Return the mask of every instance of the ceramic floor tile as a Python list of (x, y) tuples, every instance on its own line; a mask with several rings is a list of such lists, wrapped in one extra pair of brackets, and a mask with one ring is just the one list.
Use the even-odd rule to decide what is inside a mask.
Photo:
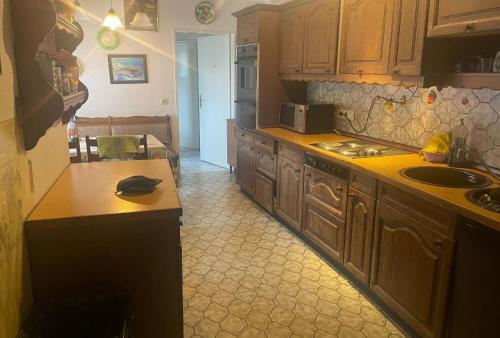
[(229, 170), (213, 166), (199, 160), (196, 154), (190, 153), (185, 156), (181, 155), (181, 179), (179, 191), (184, 210), (183, 223), (181, 234), (183, 249), (184, 317), (186, 337), (400, 337), (404, 336), (381, 311), (361, 294), (341, 275), (285, 227), (243, 195), (235, 181), (235, 175), (229, 174)]

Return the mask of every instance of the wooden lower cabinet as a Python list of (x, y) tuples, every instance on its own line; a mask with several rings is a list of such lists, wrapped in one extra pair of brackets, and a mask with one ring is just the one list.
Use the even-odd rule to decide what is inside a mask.
[(278, 216), (299, 231), (301, 230), (302, 214), (304, 165), (292, 161), (279, 155), (278, 161), (277, 182), (277, 208), (276, 212)]
[(370, 269), (372, 249), (375, 211), (375, 200), (367, 195), (350, 187), (347, 211), (345, 245), (344, 258), (344, 266), (354, 275), (360, 280), (367, 284), (369, 283)]
[(237, 156), (237, 182), (240, 186), (242, 190), (251, 195), (255, 194), (254, 193), (254, 149), (253, 142), (249, 142), (238, 139)]
[(445, 311), (454, 241), (436, 232), (419, 221), (396, 210), (380, 201), (377, 206), (370, 281), (370, 286), (374, 293), (403, 320), (408, 324), (422, 337), (438, 337), (442, 336)]
[(273, 153), (267, 151), (256, 147), (255, 152), (255, 171), (260, 173), (274, 180), (276, 177), (277, 155)]
[(254, 183), (255, 187), (254, 194), (254, 200), (262, 207), (270, 213), (272, 213), (274, 208), (274, 181), (263, 175), (258, 172), (255, 172), (255, 179)]
[(341, 264), (343, 259), (344, 247), (345, 222), (333, 215), (327, 212), (322, 208), (317, 207), (306, 199), (304, 202), (304, 212), (302, 233), (308, 238), (316, 244), (327, 254)]

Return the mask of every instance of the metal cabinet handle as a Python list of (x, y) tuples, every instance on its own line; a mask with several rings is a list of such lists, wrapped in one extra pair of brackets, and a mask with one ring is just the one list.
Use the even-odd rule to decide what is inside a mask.
[(358, 75), (361, 77), (363, 72), (360, 68), (358, 71)]
[(298, 73), (300, 72), (300, 69), (295, 69), (295, 72)]
[(326, 69), (325, 71), (326, 73), (330, 73), (332, 71), (330, 69)]
[(356, 195), (355, 193), (351, 192), (350, 193), (349, 191), (348, 196), (353, 197), (357, 196)]
[(398, 68), (394, 68), (393, 71), (394, 74), (398, 74), (399, 73), (399, 69)]
[(305, 176), (310, 178), (311, 177), (312, 177), (311, 173), (306, 173)]
[(337, 188), (337, 191), (341, 192), (343, 189), (343, 187), (341, 186), (337, 186), (336, 190)]
[(437, 239), (435, 240), (434, 241), (435, 246), (440, 247), (442, 246), (443, 242), (442, 240)]

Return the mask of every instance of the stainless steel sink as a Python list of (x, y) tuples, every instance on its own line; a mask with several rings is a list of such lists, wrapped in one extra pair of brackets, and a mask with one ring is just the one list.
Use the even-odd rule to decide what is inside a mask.
[(487, 189), (475, 189), (467, 192), (466, 196), (468, 200), (477, 205), (485, 209), (498, 213), (500, 213), (500, 188), (489, 188), (491, 189), (485, 188)]
[(431, 185), (455, 188), (476, 188), (489, 186), (491, 182), (488, 178), (470, 171), (459, 169), (444, 167), (418, 166), (420, 167), (410, 167), (399, 171), (402, 176), (412, 180)]

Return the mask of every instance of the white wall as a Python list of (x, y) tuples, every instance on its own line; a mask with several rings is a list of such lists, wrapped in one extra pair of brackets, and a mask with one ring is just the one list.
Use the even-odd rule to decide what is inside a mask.
[(200, 143), (199, 137), (200, 133), (198, 98), (198, 73), (197, 42), (195, 38), (191, 40), (181, 41), (176, 42), (176, 57), (177, 101), (179, 120), (180, 147), (184, 148), (199, 149)]
[[(85, 71), (81, 79), (88, 86), (90, 94), (89, 100), (79, 112), (79, 116), (98, 116), (115, 115), (119, 116), (142, 115), (154, 115), (169, 114), (173, 116), (174, 123), (174, 142), (177, 147), (178, 132), (176, 98), (175, 63), (175, 30), (182, 31), (208, 32), (219, 33), (234, 33), (236, 29), (236, 20), (231, 13), (255, 3), (262, 2), (271, 3), (277, 1), (265, 0), (260, 1), (238, 0), (214, 0), (217, 16), (214, 22), (209, 25), (199, 24), (194, 16), (194, 9), (199, 0), (159, 0), (159, 32), (143, 32), (120, 30), (122, 41), (120, 46), (111, 52), (103, 50), (97, 45), (96, 36), (103, 18), (109, 9), (109, 2), (100, 0), (80, 0), (81, 5), (95, 18), (91, 21), (81, 23), (85, 33), (85, 39), (76, 52), (85, 66)], [(149, 73), (149, 84), (121, 85), (110, 85), (106, 55), (115, 53), (147, 53)], [(121, 0), (113, 1), (116, 12), (123, 18), (123, 5)], [(165, 106), (160, 103), (162, 98), (168, 99), (169, 103)]]

